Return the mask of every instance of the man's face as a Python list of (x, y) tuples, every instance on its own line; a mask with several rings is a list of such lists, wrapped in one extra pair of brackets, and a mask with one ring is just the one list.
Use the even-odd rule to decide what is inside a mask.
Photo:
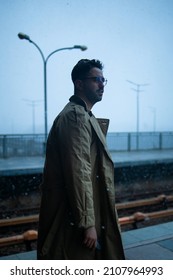
[(104, 84), (102, 81), (103, 77), (103, 73), (100, 69), (95, 67), (91, 69), (83, 80), (82, 79), (83, 85), (83, 93), (91, 105), (93, 105), (97, 102), (101, 101), (102, 99), (103, 94), (104, 90)]

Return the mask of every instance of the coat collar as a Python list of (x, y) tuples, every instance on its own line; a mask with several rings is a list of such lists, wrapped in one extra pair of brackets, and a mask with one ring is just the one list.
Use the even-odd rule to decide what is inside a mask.
[(79, 96), (75, 95), (74, 95), (70, 97), (69, 101), (79, 105), (83, 106), (86, 111), (89, 114), (90, 118), (91, 119), (89, 119), (92, 126), (97, 135), (103, 146), (110, 159), (111, 159), (110, 153), (109, 152), (107, 148), (106, 141), (105, 139), (106, 135), (108, 129), (109, 121), (108, 119), (96, 119), (90, 110), (90, 112), (88, 112), (86, 104)]
[(72, 102), (73, 102), (84, 107), (85, 111), (91, 116), (92, 116), (92, 112), (90, 111), (88, 111), (86, 103), (78, 96), (76, 95), (74, 95), (70, 97), (69, 101)]
[(90, 113), (87, 109), (87, 106), (85, 102), (78, 96), (76, 95), (74, 95), (70, 97), (69, 101), (72, 102), (73, 102), (84, 107), (85, 111), (86, 110), (91, 116), (92, 114), (91, 110)]

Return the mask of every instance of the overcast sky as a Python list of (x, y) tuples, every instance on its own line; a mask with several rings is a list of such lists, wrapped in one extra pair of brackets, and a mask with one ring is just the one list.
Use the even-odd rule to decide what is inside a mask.
[[(96, 117), (105, 117), (110, 119), (110, 132), (119, 132), (136, 131), (137, 115), (136, 116), (137, 102), (136, 86), (126, 81), (128, 80), (140, 85), (147, 84), (146, 86), (140, 86), (139, 101), (139, 131), (173, 131), (173, 125), (173, 70), (173, 0), (90, 0), (86, 1), (72, 0), (0, 0), (0, 33), (1, 37), (0, 52), (1, 56), (0, 71), (0, 134), (11, 133), (32, 133), (34, 128), (36, 133), (44, 133), (44, 98), (43, 75), (43, 62), (40, 54), (34, 45), (25, 40), (21, 40), (16, 36), (20, 32), (27, 34), (41, 48), (46, 58), (49, 53), (59, 48), (68, 47), (79, 44), (88, 46), (88, 50), (84, 52), (77, 50), (68, 50), (59, 52), (53, 55), (48, 62), (47, 68), (48, 96), (48, 120), (49, 128), (56, 116), (68, 101), (69, 97), (73, 94), (73, 85), (70, 77), (72, 68), (80, 58), (99, 59), (104, 63), (104, 75), (108, 80), (103, 100), (95, 105), (92, 110)], [(33, 109), (35, 109), (35, 117), (33, 118)]]

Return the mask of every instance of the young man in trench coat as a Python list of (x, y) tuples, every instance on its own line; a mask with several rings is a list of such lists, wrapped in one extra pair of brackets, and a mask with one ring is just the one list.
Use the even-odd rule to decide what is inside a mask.
[(106, 80), (103, 76), (103, 64), (98, 60), (81, 59), (75, 66), (72, 71), (72, 80), (74, 84), (74, 93), (69, 102), (55, 120), (49, 134), (47, 144), (45, 165), (41, 187), (42, 193), (39, 223), (37, 257), (39, 259), (76, 260), (93, 260), (95, 259), (116, 260), (124, 259), (124, 254), (115, 206), (114, 173), (114, 166), (107, 148), (105, 138), (108, 125), (108, 120), (101, 119), (97, 120), (92, 113), (91, 110), (94, 104), (102, 100)]

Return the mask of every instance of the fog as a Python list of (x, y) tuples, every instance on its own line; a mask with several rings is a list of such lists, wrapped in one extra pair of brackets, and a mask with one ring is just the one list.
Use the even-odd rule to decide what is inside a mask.
[[(172, 117), (173, 91), (172, 75), (173, 59), (172, 53), (173, 45), (173, 2), (169, 0), (91, 0), (87, 1), (71, 0), (36, 0), (5, 0), (0, 0), (0, 30), (1, 38), (0, 51), (1, 55), (0, 74), (0, 93), (1, 97), (0, 108), (0, 134), (44, 132), (44, 98), (43, 63), (40, 54), (34, 45), (25, 40), (20, 40), (17, 35), (20, 32), (26, 33), (39, 46), (46, 57), (53, 51), (59, 48), (70, 47), (76, 45), (85, 45), (89, 48), (83, 52), (77, 49), (63, 51), (53, 55), (47, 65), (47, 75), (48, 121), (49, 129), (56, 116), (68, 101), (69, 97), (73, 94), (73, 86), (70, 75), (73, 67), (81, 58), (98, 58), (104, 63), (104, 76), (108, 79), (103, 100), (94, 106), (93, 113), (98, 117), (105, 117), (110, 119), (109, 132), (136, 132), (138, 120), (139, 131), (173, 131)], [(139, 90), (139, 115), (137, 119), (137, 90)]]

